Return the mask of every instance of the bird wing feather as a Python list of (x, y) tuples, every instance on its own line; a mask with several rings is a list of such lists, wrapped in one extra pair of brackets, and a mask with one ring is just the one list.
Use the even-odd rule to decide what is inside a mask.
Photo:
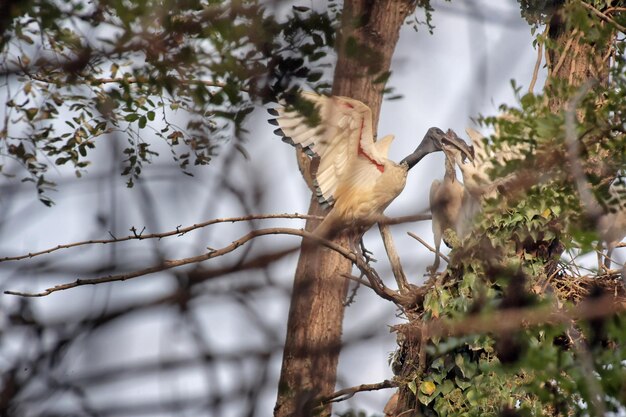
[(336, 193), (339, 183), (345, 180), (350, 183), (373, 184), (383, 172), (388, 145), (380, 147), (375, 146), (373, 134), (371, 109), (360, 101), (344, 97), (319, 95), (309, 92), (300, 92), (301, 96), (307, 100), (313, 102), (317, 109), (321, 120), (319, 126), (310, 126), (305, 116), (296, 111), (287, 111), (284, 106), (276, 108), (273, 113), (278, 117), (269, 122), (279, 127), (275, 132), (283, 137), (284, 141), (302, 149), (310, 156), (320, 156), (320, 162), (315, 175), (316, 192), (320, 203), (332, 205), (337, 197)]

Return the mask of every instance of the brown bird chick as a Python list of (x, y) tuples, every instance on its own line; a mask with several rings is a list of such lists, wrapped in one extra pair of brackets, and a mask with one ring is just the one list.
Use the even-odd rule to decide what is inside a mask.
[[(601, 240), (598, 244), (598, 270), (604, 269), (609, 270), (612, 265), (612, 261), (611, 257), (614, 249), (626, 236), (626, 188), (624, 184), (620, 182), (613, 182), (609, 188), (609, 193), (610, 197), (607, 203), (608, 207), (608, 211), (598, 219), (597, 227)], [(603, 253), (603, 248), (606, 244), (606, 254)], [(601, 261), (604, 257), (604, 262)]]
[(458, 179), (456, 175), (456, 166), (462, 164), (464, 158), (471, 158), (470, 148), (462, 141), (458, 143), (455, 133), (450, 130), (442, 142), (442, 146), (445, 157), (445, 173), (443, 181), (433, 180), (430, 191), (430, 205), (432, 216), (432, 227), (436, 251), (434, 264), (429, 269), (430, 273), (435, 273), (440, 263), (440, 255), (439, 251), (442, 239), (449, 248), (453, 246), (445, 237), (445, 231), (452, 230), (459, 237), (463, 235), (465, 217), (463, 211), (464, 203), (469, 197), (464, 186)]

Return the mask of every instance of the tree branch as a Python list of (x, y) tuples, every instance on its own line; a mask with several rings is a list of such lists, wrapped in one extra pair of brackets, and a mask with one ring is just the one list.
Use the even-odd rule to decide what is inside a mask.
[(400, 292), (403, 293), (408, 290), (409, 286), (406, 276), (404, 272), (391, 235), (388, 225), (382, 224), (379, 223), (379, 229), (391, 266), (395, 278)]
[(348, 388), (343, 389), (335, 392), (331, 395), (327, 397), (324, 397), (319, 400), (323, 405), (333, 402), (341, 402), (353, 397), (358, 392), (372, 391), (390, 388), (394, 388), (398, 386), (397, 382), (390, 380), (385, 380), (379, 383), (367, 384), (363, 384), (356, 386)]
[(280, 228), (266, 228), (252, 231), (223, 248), (192, 257), (175, 260), (167, 260), (160, 264), (132, 272), (87, 279), (78, 279), (72, 282), (57, 285), (40, 292), (34, 293), (5, 290), (4, 294), (26, 297), (43, 297), (55, 292), (87, 285), (92, 285), (110, 282), (122, 281), (190, 264), (201, 262), (230, 253), (254, 238), (267, 235), (279, 234), (299, 236), (314, 241), (335, 251), (351, 261), (364, 273), (371, 285), (373, 290), (381, 297), (402, 306), (402, 300), (396, 292), (386, 287), (376, 272), (358, 256), (332, 241), (324, 239), (302, 229)]
[[(176, 235), (181, 236), (191, 231), (211, 225), (219, 223), (232, 223), (246, 221), (268, 219), (311, 219), (322, 220), (324, 216), (319, 216), (295, 213), (293, 214), (286, 213), (282, 214), (262, 214), (228, 218), (220, 218), (210, 220), (183, 228), (178, 227), (174, 230), (166, 232), (149, 234), (145, 234), (135, 232), (131, 235), (119, 238), (114, 237), (111, 239), (95, 239), (60, 245), (36, 252), (32, 252), (22, 255), (4, 257), (0, 258), (0, 262), (21, 260), (51, 253), (63, 249), (81, 246), (97, 244), (107, 244), (135, 240), (160, 239)], [(384, 217), (379, 221), (383, 224), (395, 225), (404, 223), (431, 219), (430, 214), (418, 214), (393, 218)]]
[(432, 215), (429, 213), (425, 214), (417, 214), (392, 218), (384, 216), (376, 222), (380, 224), (387, 225), (394, 225), (412, 222), (430, 220), (432, 219)]
[(579, 3), (595, 14), (601, 19), (615, 26), (615, 28), (616, 28), (622, 32), (626, 32), (626, 27), (618, 23), (613, 19), (600, 11), (592, 5), (587, 3), (583, 1)]
[(119, 238), (92, 240), (82, 241), (69, 244), (64, 244), (40, 251), (17, 256), (7, 257), (0, 258), (0, 262), (20, 260), (34, 257), (64, 249), (80, 246), (95, 244), (106, 244), (115, 243), (132, 240), (136, 240), (159, 239), (175, 235), (181, 236), (191, 231), (211, 225), (219, 223), (230, 223), (253, 220), (282, 218), (293, 219), (323, 219), (323, 217), (304, 214), (295, 213), (293, 214), (268, 214), (250, 215), (238, 217), (213, 219), (205, 222), (196, 224), (183, 228), (178, 227), (172, 231), (144, 235), (135, 231), (132, 235)]
[[(545, 38), (542, 42), (538, 41), (537, 44), (537, 57), (531, 80), (528, 91), (532, 94), (537, 80), (543, 54), (543, 42), (545, 42)], [(549, 29), (547, 25), (543, 34), (546, 37)]]
[[(417, 235), (411, 232), (407, 232), (408, 235), (415, 239), (419, 242), (429, 250), (434, 253), (438, 253), (437, 251)], [(439, 256), (443, 259), (448, 263), (450, 262), (448, 257), (440, 252), (439, 251)]]
[(204, 254), (176, 260), (166, 260), (162, 263), (151, 267), (122, 274), (111, 275), (89, 279), (78, 279), (72, 282), (57, 285), (37, 293), (31, 293), (12, 291), (5, 291), (4, 294), (28, 297), (43, 297), (55, 292), (87, 285), (92, 285), (117, 281), (122, 281), (178, 267), (189, 264), (197, 263), (224, 255), (235, 250), (254, 238), (267, 235), (278, 234), (294, 235), (308, 238), (318, 242), (336, 251), (354, 262), (357, 257), (352, 253), (346, 249), (330, 241), (318, 237), (301, 229), (279, 228), (270, 228), (255, 230), (250, 232), (244, 236), (234, 241), (229, 245), (217, 250), (210, 250)]

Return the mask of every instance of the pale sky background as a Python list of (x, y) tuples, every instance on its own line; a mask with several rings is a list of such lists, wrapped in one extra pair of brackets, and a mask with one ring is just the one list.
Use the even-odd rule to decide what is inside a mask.
[[(145, 184), (127, 190), (112, 157), (116, 151), (112, 141), (102, 141), (87, 177), (76, 181), (69, 170), (58, 170), (59, 191), (51, 195), (57, 204), (50, 209), (37, 202), (32, 185), (3, 181), (4, 198), (0, 197), (4, 221), (0, 226), (0, 254), (4, 256), (24, 253), (79, 240), (106, 237), (109, 230), (118, 236), (127, 235), (131, 225), (150, 232), (170, 230), (217, 217), (228, 217), (245, 214), (245, 209), (230, 196), (214, 193), (218, 176), (228, 174), (234, 186), (248, 189), (256, 183), (262, 191), (255, 213), (306, 213), (310, 195), (297, 169), (293, 149), (274, 136), (265, 109), (260, 107), (250, 119), (247, 149), (252, 158), (246, 160), (237, 153), (228, 167), (223, 167), (228, 144), (210, 166), (198, 170), (195, 178), (184, 177), (168, 159), (169, 149), (161, 145), (161, 159), (145, 169)], [(409, 25), (403, 28), (392, 66), (390, 85), (405, 98), (383, 103), (378, 135), (392, 134), (396, 136), (389, 158), (398, 161), (411, 152), (431, 125), (461, 133), (480, 114), (495, 114), (500, 103), (515, 104), (510, 78), (527, 89), (536, 58), (529, 27), (521, 17), (516, 0), (459, 0), (451, 2), (434, 1), (434, 36), (423, 27), (416, 33)], [(244, 348), (264, 348), (284, 342), (288, 308), (288, 297), (297, 258), (294, 254), (270, 267), (270, 278), (277, 286), (252, 293), (243, 305), (219, 294), (234, 285), (265, 282), (263, 276), (236, 274), (205, 284), (208, 294), (195, 300), (190, 316), (196, 320), (205, 342), (214, 352), (232, 352)], [(112, 365), (122, 366), (153, 358), (192, 357), (196, 352), (194, 337), (171, 311), (164, 309), (135, 314), (129, 320), (100, 329), (67, 354), (65, 372), (78, 375)], [(63, 273), (46, 273), (47, 279), (34, 279), (24, 271), (37, 263), (0, 264), (0, 281), (5, 289), (40, 290), (48, 286), (80, 277), (85, 265), (109, 265), (112, 260), (128, 269), (150, 265), (157, 250), (170, 259), (201, 253), (206, 246), (221, 247), (247, 232), (243, 224), (226, 224), (157, 242), (131, 242), (114, 246), (72, 249), (59, 256), (40, 257), (46, 268), (62, 267)], [(381, 381), (393, 376), (386, 360), (395, 349), (395, 337), (386, 326), (399, 322), (392, 304), (373, 295), (367, 288), (359, 288), (355, 303), (348, 308), (344, 324), (345, 340), (371, 337), (345, 348), (340, 359), (340, 388)], [(115, 403), (141, 403), (152, 398), (203, 398), (208, 393), (225, 392), (258, 372), (251, 361), (216, 363), (212, 378), (190, 365), (185, 371), (105, 384), (89, 391), (88, 402), (94, 407)], [(107, 308), (167, 293), (177, 283), (167, 274), (154, 274), (126, 282), (74, 289), (31, 301), (34, 311), (48, 321), (61, 322), (95, 316)], [(386, 212), (390, 216), (411, 214), (427, 210), (429, 184), (444, 175), (443, 154), (430, 155), (410, 172), (406, 188)], [(430, 221), (393, 227), (394, 238), (405, 270), (411, 282), (419, 283), (434, 256), (405, 233), (412, 230), (432, 244)], [(379, 415), (393, 390), (358, 394), (352, 400), (335, 406), (336, 413), (352, 406)], [(262, 405), (253, 415), (263, 417), (272, 415), (281, 358), (280, 353), (272, 355)], [(12, 358), (29, 348), (17, 332), (0, 347), (0, 372), (12, 363)], [(376, 227), (367, 234), (366, 246), (375, 253), (378, 271), (388, 277), (388, 267)], [(299, 243), (296, 238), (264, 237), (255, 243), (251, 253), (262, 253), (267, 245), (287, 247)], [(224, 405), (216, 417), (241, 416), (243, 411), (235, 402)], [(260, 227), (275, 225), (302, 226), (301, 220), (259, 222)], [(46, 400), (72, 408), (74, 404), (65, 394)], [(0, 306), (4, 311), (18, 299), (1, 295)], [(207, 415), (193, 410), (163, 415)], [(209, 267), (226, 262), (216, 258)], [(50, 402), (40, 404), (44, 411)], [(536, 88), (544, 84), (541, 76)], [(260, 331), (260, 323), (269, 330)], [(32, 416), (39, 414), (35, 405)], [(227, 260), (238, 259), (236, 253)]]

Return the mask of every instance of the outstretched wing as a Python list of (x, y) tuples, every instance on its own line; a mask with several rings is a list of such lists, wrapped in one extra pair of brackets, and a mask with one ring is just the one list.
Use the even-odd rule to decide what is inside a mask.
[[(269, 122), (279, 127), (274, 132), (283, 137), (283, 141), (302, 148), (309, 156), (320, 156), (320, 161), (315, 177), (316, 192), (320, 203), (332, 205), (335, 201), (338, 184), (347, 174), (351, 165), (358, 163), (360, 172), (367, 171), (368, 181), (375, 181), (384, 170), (384, 165), (386, 147), (376, 147), (373, 139), (372, 116), (370, 108), (359, 101), (345, 97), (319, 95), (309, 92), (300, 92), (301, 96), (315, 105), (319, 113), (320, 123), (316, 126), (309, 125), (307, 119), (297, 111), (287, 111), (283, 106), (269, 111), (277, 117)], [(363, 169), (363, 163), (368, 169)]]

